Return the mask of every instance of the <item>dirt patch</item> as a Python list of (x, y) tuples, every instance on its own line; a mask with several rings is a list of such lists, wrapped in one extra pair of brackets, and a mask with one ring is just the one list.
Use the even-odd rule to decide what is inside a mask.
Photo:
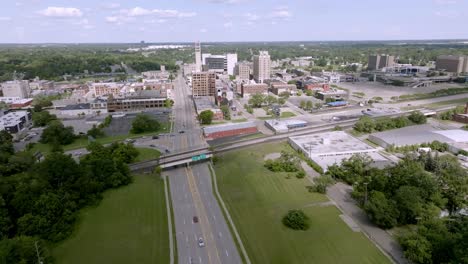
[(268, 160), (269, 159), (273, 160), (277, 159), (281, 157), (281, 153), (271, 153), (266, 155), (265, 154), (264, 160)]

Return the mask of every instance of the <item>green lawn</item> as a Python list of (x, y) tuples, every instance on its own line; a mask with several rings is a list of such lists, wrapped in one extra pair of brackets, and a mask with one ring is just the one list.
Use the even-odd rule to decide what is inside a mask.
[[(287, 118), (296, 116), (297, 115), (292, 112), (287, 111), (285, 112), (281, 112), (281, 114), (280, 118)], [(266, 116), (264, 117), (257, 117), (257, 119), (264, 120), (274, 119), (276, 117), (272, 116)]]
[(149, 148), (137, 148), (139, 155), (136, 157), (135, 162), (140, 162), (157, 158), (159, 157), (161, 153), (158, 150)]
[(80, 220), (74, 233), (70, 238), (56, 246), (52, 251), (57, 263), (64, 264), (82, 263), (91, 264), (111, 263), (116, 264), (138, 263), (143, 264), (148, 263), (169, 263), (169, 248), (168, 229), (163, 180), (153, 175), (136, 175), (133, 183), (124, 187), (106, 192), (102, 201), (97, 207), (84, 209), (80, 215)]
[(426, 105), (427, 108), (431, 109), (435, 109), (446, 106), (455, 105), (463, 105), (467, 103), (468, 102), (468, 98), (460, 98), (462, 99), (457, 99), (445, 101), (438, 102)]
[[(388, 259), (361, 233), (354, 232), (339, 218), (340, 212), (335, 206), (311, 206), (311, 204), (328, 201), (325, 195), (307, 192), (306, 186), (311, 184), (305, 179), (298, 179), (293, 175), (287, 180), (287, 173), (272, 173), (263, 167), (265, 154), (278, 152), (289, 147), (284, 144), (267, 144), (223, 155), (215, 167), (220, 193), (228, 208), (242, 239), (252, 263), (390, 263)], [(295, 231), (285, 228), (281, 222), (281, 218), (288, 210), (302, 208), (310, 218), (310, 229), (306, 231)]]

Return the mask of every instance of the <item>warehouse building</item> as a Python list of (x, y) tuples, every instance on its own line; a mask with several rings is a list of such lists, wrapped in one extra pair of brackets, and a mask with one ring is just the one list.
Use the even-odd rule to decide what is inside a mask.
[(468, 151), (468, 131), (459, 129), (451, 130), (438, 130), (429, 125), (420, 125), (416, 126), (411, 126), (393, 130), (371, 134), (369, 140), (385, 148), (392, 146), (399, 147), (409, 145), (413, 145), (425, 143), (430, 143), (434, 141), (438, 141), (449, 145), (449, 152), (457, 153), (461, 150)]
[(243, 135), (257, 133), (258, 131), (257, 127), (254, 121), (249, 122), (235, 123), (225, 124), (213, 126), (203, 127), (204, 136), (208, 139), (215, 139), (225, 137)]
[(302, 152), (307, 157), (316, 163), (325, 171), (327, 171), (328, 167), (334, 164), (340, 164), (343, 159), (347, 159), (356, 154), (367, 155), (373, 159), (373, 166), (378, 167), (383, 167), (391, 163), (388, 159), (378, 153), (378, 150), (353, 137), (342, 131), (335, 131), (324, 133), (293, 137), (288, 138), (290, 145), (295, 149)]
[(278, 133), (286, 133), (293, 129), (302, 128), (302, 127), (306, 127), (308, 123), (306, 121), (295, 119), (287, 119), (277, 120), (273, 119), (271, 120), (266, 120), (264, 124), (268, 128), (272, 130), (273, 132)]

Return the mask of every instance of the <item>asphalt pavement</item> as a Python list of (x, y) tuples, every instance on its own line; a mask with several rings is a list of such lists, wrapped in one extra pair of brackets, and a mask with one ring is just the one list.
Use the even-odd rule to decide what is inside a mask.
[[(175, 227), (176, 231), (177, 249), (179, 263), (242, 263), (238, 252), (231, 234), (212, 190), (211, 178), (207, 163), (202, 163), (186, 167), (184, 166), (165, 172), (168, 177), (170, 185)], [(202, 135), (202, 131), (195, 119), (196, 115), (189, 89), (181, 75), (175, 81), (175, 103), (173, 111), (175, 117), (174, 123), (173, 152), (186, 151), (202, 147), (208, 146)], [(198, 243), (201, 237), (203, 244)]]

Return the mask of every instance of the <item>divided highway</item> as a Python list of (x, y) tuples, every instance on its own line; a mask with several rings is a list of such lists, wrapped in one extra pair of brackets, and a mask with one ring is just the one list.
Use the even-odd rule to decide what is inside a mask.
[[(242, 263), (233, 239), (216, 199), (213, 193), (209, 168), (206, 163), (185, 167), (180, 167), (163, 173), (169, 180), (176, 233), (178, 260), (180, 264), (211, 263)], [(180, 74), (175, 81), (175, 89), (176, 101), (173, 110), (175, 116), (174, 123), (174, 132), (179, 134), (173, 138), (174, 149), (184, 153), (162, 157), (160, 162), (168, 162), (189, 157), (198, 153), (208, 152), (208, 146), (204, 140), (201, 129), (195, 121), (195, 112), (188, 88)], [(158, 160), (148, 161), (131, 165), (131, 170), (138, 170), (153, 167), (158, 164)]]

